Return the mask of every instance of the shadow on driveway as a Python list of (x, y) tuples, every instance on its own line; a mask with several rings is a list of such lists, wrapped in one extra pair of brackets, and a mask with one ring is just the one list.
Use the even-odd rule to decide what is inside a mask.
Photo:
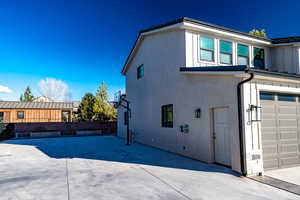
[(85, 137), (77, 137), (55, 138), (32, 139), (18, 140), (19, 139), (4, 141), (3, 143), (9, 144), (34, 146), (49, 157), (59, 159), (68, 158), (72, 159), (73, 158), (90, 159), (117, 162), (129, 163), (164, 167), (198, 171), (224, 173), (236, 176), (240, 176), (239, 174), (234, 172), (230, 169), (220, 166), (212, 164), (208, 164), (187, 158), (179, 155), (136, 143), (129, 146), (124, 145), (124, 140), (114, 136), (95, 136), (89, 137)]

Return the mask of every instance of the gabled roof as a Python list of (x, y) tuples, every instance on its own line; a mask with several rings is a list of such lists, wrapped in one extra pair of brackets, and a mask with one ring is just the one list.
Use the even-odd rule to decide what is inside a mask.
[(262, 38), (260, 37), (254, 36), (248, 33), (242, 32), (228, 28), (212, 24), (189, 18), (185, 17), (172, 21), (164, 24), (162, 24), (151, 28), (145, 29), (140, 31), (136, 40), (128, 56), (122, 69), (122, 74), (124, 75), (126, 72), (126, 67), (129, 62), (134, 51), (142, 35), (152, 31), (154, 31), (174, 25), (182, 23), (187, 22), (194, 24), (199, 25), (210, 28), (214, 28), (214, 29), (223, 31), (240, 35), (244, 36), (258, 40), (268, 42), (272, 43), (271, 42), (271, 40)]
[(74, 102), (29, 102), (11, 101), (0, 101), (0, 109), (72, 109), (76, 107), (76, 103)]
[(248, 33), (242, 32), (232, 29), (212, 24), (193, 19), (185, 17), (172, 21), (164, 24), (162, 24), (151, 28), (145, 29), (140, 31), (136, 40), (128, 56), (122, 69), (122, 74), (124, 75), (126, 74), (127, 66), (140, 40), (142, 35), (153, 31), (157, 31), (164, 28), (171, 27), (172, 25), (176, 25), (178, 24), (187, 22), (188, 23), (198, 25), (202, 27), (211, 28), (215, 29), (216, 30), (223, 31), (229, 33), (247, 37), (247, 38), (251, 38), (257, 41), (265, 42), (267, 44), (282, 44), (287, 43), (300, 42), (300, 36), (294, 37), (278, 38), (272, 39), (268, 39), (255, 36), (252, 35)]

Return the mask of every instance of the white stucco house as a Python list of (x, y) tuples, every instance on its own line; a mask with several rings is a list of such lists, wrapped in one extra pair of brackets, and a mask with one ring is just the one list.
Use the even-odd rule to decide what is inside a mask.
[[(178, 20), (146, 30), (141, 31), (123, 67), (122, 73), (126, 78), (126, 98), (130, 103), (131, 113), (129, 121), (130, 129), (136, 141), (142, 143), (209, 163), (216, 163), (227, 166), (244, 175), (263, 174), (265, 170), (289, 167), (300, 165), (300, 37), (296, 37), (273, 39), (263, 39), (245, 33), (187, 18), (183, 18)], [(119, 136), (126, 137), (126, 121), (124, 117), (125, 108), (119, 107), (118, 132)]]

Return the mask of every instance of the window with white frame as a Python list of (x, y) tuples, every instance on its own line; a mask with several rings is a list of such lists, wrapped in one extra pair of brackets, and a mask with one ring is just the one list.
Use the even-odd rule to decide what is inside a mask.
[(220, 40), (219, 47), (220, 45), (220, 63), (223, 64), (232, 64), (232, 42), (224, 41), (225, 40)]
[(246, 45), (238, 44), (237, 47), (237, 64), (240, 65), (249, 65), (249, 47)]
[(200, 37), (200, 60), (204, 61), (213, 62), (214, 62), (214, 38), (208, 37)]

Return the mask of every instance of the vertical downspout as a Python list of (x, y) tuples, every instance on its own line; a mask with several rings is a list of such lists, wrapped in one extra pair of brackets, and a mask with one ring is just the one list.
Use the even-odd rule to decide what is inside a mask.
[[(242, 103), (241, 86), (245, 83), (250, 81), (254, 78), (254, 74), (253, 73), (249, 73), (250, 75), (250, 77), (238, 83), (237, 88), (238, 107), (238, 118), (239, 134), (240, 152), (240, 153), (241, 171), (243, 176), (246, 176), (247, 174), (245, 167), (245, 161), (246, 163), (245, 156), (244, 140), (243, 129), (243, 120)], [(248, 70), (245, 70), (246, 73), (248, 73)]]

